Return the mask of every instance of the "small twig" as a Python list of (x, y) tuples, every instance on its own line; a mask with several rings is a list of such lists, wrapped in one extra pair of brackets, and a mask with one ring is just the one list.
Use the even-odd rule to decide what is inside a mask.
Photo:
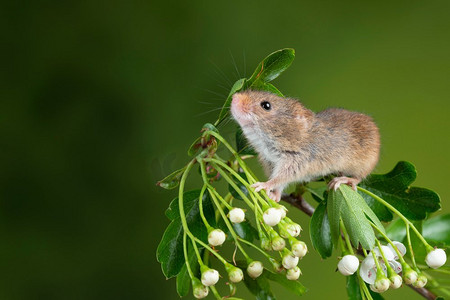
[(306, 201), (302, 196), (303, 195), (287, 194), (283, 194), (281, 199), (292, 205), (296, 207), (302, 211), (309, 216), (312, 216), (315, 210), (313, 206)]
[[(294, 194), (283, 194), (281, 198), (284, 201), (288, 203), (302, 211), (307, 215), (311, 217), (315, 210), (313, 206), (308, 202), (304, 199), (302, 195), (298, 195)], [(426, 299), (433, 300), (437, 298), (437, 296), (429, 290), (425, 288), (417, 288), (411, 285), (406, 285)], [(358, 254), (363, 255), (362, 249), (357, 249)]]
[(431, 300), (433, 300), (437, 298), (437, 296), (429, 290), (425, 288), (417, 288), (413, 286), (409, 285), (407, 285), (411, 288), (416, 292), (425, 298)]

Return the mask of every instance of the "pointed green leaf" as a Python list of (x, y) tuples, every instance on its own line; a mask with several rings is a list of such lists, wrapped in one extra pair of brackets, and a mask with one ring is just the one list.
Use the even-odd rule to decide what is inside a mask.
[(416, 169), (410, 162), (401, 161), (395, 166), (393, 170), (386, 174), (382, 175), (373, 174), (359, 185), (388, 202), (401, 212), (406, 218), (413, 220), (421, 220), (425, 219), (428, 213), (434, 212), (440, 209), (440, 197), (433, 191), (428, 189), (416, 187), (410, 187), (416, 178)]
[(228, 116), (233, 94), (242, 90), (247, 79), (243, 78), (236, 81), (231, 89), (229, 94), (222, 108), (217, 121), (215, 123), (216, 127), (219, 124)]
[(388, 222), (392, 221), (393, 217), (393, 214), (382, 204), (368, 195), (360, 191), (359, 192), (359, 193), (363, 198), (372, 211), (375, 213), (379, 220), (384, 222)]
[(336, 248), (338, 240), (340, 237), (340, 228), (341, 208), (343, 205), (343, 201), (342, 193), (339, 194), (333, 190), (328, 193), (327, 208), (327, 213), (329, 221), (330, 227), (331, 237), (332, 243)]
[(275, 86), (270, 83), (260, 81), (256, 81), (251, 87), (252, 89), (256, 90), (269, 92), (281, 97), (285, 97), (284, 96)]
[[(172, 203), (166, 214), (172, 221), (167, 228), (157, 249), (157, 260), (161, 263), (163, 272), (166, 277), (170, 278), (177, 275), (180, 271), (185, 262), (184, 260), (183, 245), (183, 235), (184, 231), (182, 225), (180, 217), (176, 213), (178, 205), (178, 197)], [(200, 190), (185, 192), (183, 197), (185, 214), (187, 223), (190, 230), (195, 236), (204, 241), (207, 241), (207, 231), (200, 217), (199, 211), (198, 200)], [(205, 216), (210, 223), (214, 222), (214, 210), (213, 205), (207, 193), (205, 193), (203, 199), (203, 205)]]
[(326, 203), (321, 201), (315, 210), (310, 222), (310, 237), (314, 248), (320, 255), (324, 259), (331, 256), (333, 248), (333, 242), (332, 244), (330, 225), (326, 209)]
[(364, 249), (372, 249), (375, 242), (375, 234), (367, 218), (369, 218), (380, 230), (384, 230), (384, 228), (374, 213), (370, 209), (362, 197), (356, 192), (346, 185), (341, 185), (337, 192), (330, 192), (342, 196), (345, 204), (341, 207), (341, 216), (348, 233), (353, 244), (356, 248), (360, 243)]
[(272, 53), (263, 60), (258, 66), (249, 80), (249, 82), (253, 83), (259, 81), (266, 82), (270, 82), (276, 78), (291, 65), (295, 57), (295, 53), (294, 49), (290, 48), (285, 48)]
[(172, 189), (178, 186), (180, 180), (186, 168), (187, 167), (184, 167), (180, 169), (176, 171), (175, 171), (160, 181), (157, 182), (157, 185), (165, 189)]
[(236, 224), (233, 224), (233, 227), (236, 233), (242, 238), (248, 241), (253, 242), (253, 240), (259, 240), (258, 231), (247, 221)]

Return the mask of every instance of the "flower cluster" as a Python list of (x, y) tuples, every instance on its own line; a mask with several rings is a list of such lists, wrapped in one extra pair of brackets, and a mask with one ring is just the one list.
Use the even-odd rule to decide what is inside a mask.
[[(427, 277), (415, 266), (415, 270), (407, 264), (403, 257), (407, 252), (404, 244), (397, 241), (389, 241), (389, 245), (382, 245), (380, 244), (367, 254), (361, 263), (356, 255), (346, 255), (338, 262), (338, 269), (340, 273), (346, 276), (352, 275), (359, 269), (358, 274), (363, 281), (370, 285), (371, 290), (378, 293), (382, 293), (389, 289), (396, 289), (400, 287), (403, 282), (418, 288), (424, 287), (427, 283)], [(429, 267), (433, 268), (437, 268), (445, 264), (446, 260), (446, 255), (444, 249), (435, 249), (429, 251), (426, 257), (426, 262)]]

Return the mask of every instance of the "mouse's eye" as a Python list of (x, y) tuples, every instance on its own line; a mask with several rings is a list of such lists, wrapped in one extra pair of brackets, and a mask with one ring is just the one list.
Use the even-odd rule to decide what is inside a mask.
[(263, 101), (262, 103), (261, 101), (261, 106), (264, 110), (269, 111), (271, 108), (271, 104), (269, 102), (265, 101)]

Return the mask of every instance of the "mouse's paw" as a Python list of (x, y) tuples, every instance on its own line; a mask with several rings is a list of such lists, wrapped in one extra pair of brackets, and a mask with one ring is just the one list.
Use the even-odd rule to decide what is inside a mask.
[(277, 202), (280, 202), (281, 198), (281, 189), (273, 189), (268, 192), (268, 197), (273, 200)]
[(329, 190), (333, 189), (335, 191), (338, 189), (341, 184), (346, 184), (352, 187), (352, 188), (355, 192), (357, 189), (357, 185), (360, 181), (359, 179), (342, 176), (343, 177), (335, 177), (329, 182), (328, 187)]
[(252, 183), (251, 187), (254, 188), (255, 192), (259, 192), (264, 189), (264, 190), (268, 191), (267, 184), (266, 182), (257, 182), (253, 184)]
[(250, 186), (253, 188), (254, 188), (255, 192), (258, 192), (262, 190), (265, 190), (269, 198), (277, 202), (279, 202), (281, 199), (281, 189), (277, 189), (268, 182), (257, 182)]

